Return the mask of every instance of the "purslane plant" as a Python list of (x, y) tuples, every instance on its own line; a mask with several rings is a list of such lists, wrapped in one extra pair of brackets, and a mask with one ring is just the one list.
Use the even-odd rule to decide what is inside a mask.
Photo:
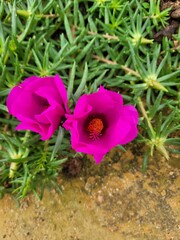
[(138, 132), (137, 126), (138, 122), (138, 113), (134, 106), (123, 106), (123, 100), (121, 95), (112, 91), (106, 90), (101, 86), (98, 92), (90, 95), (83, 94), (77, 102), (75, 107), (74, 114), (70, 114), (67, 104), (67, 93), (62, 81), (58, 75), (54, 77), (45, 77), (41, 78), (34, 76), (30, 77), (20, 84), (12, 89), (7, 99), (7, 106), (10, 114), (16, 117), (21, 123), (16, 128), (16, 130), (30, 130), (39, 133), (41, 136), (41, 140), (48, 140), (60, 125), (62, 118), (65, 118), (63, 126), (67, 129), (71, 131), (71, 140), (73, 148), (77, 151), (93, 155), (97, 164), (101, 162), (104, 155), (112, 148), (119, 144), (125, 144), (133, 140), (137, 136)]
[(134, 140), (138, 133), (137, 125), (138, 123), (138, 114), (136, 109), (131, 105), (123, 106), (123, 99), (121, 95), (110, 90), (106, 90), (101, 86), (98, 92), (87, 95), (87, 94), (82, 95), (77, 102), (74, 110), (74, 114), (70, 115), (66, 114), (67, 119), (63, 125), (67, 130), (70, 130), (71, 134), (71, 138), (72, 146), (76, 151), (94, 155), (96, 163), (100, 163), (104, 155), (112, 148), (118, 145), (126, 144), (131, 141)]
[(16, 130), (30, 130), (36, 132), (40, 134), (42, 140), (48, 140), (57, 129), (59, 126), (61, 121), (65, 114), (69, 112), (67, 101), (67, 93), (64, 85), (62, 81), (58, 75), (52, 77), (46, 77), (42, 78), (35, 76), (30, 77), (17, 86), (13, 88), (8, 96), (7, 101), (7, 105), (9, 113), (16, 117), (21, 123), (16, 127)]

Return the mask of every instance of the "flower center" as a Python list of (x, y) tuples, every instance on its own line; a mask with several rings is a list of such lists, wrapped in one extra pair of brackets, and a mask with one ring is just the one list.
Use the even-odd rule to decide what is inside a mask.
[(99, 118), (93, 118), (88, 124), (87, 129), (89, 133), (91, 139), (92, 138), (93, 140), (97, 140), (102, 133), (102, 131), (104, 127), (103, 121)]

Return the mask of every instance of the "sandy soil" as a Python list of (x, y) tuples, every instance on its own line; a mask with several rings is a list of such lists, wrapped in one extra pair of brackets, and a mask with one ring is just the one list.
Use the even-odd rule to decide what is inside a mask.
[(92, 159), (84, 159), (84, 165), (82, 170), (78, 176), (73, 178), (68, 178), (63, 175), (59, 178), (63, 185), (63, 194), (59, 195), (54, 191), (46, 191), (42, 201), (37, 200), (35, 196), (31, 195), (21, 202), (19, 208), (13, 198), (7, 195), (0, 202), (0, 240), (105, 240), (180, 240), (180, 176), (178, 158), (172, 156), (170, 163), (158, 156), (150, 161), (147, 173), (144, 176), (141, 171), (142, 158), (140, 149), (134, 148), (123, 153), (118, 150), (112, 151), (110, 155), (106, 157), (103, 163), (97, 166)]

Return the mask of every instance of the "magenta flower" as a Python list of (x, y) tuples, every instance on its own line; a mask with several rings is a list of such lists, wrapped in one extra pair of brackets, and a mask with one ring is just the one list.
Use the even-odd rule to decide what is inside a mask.
[(79, 152), (93, 155), (97, 164), (100, 163), (104, 155), (112, 148), (119, 144), (123, 145), (133, 140), (137, 136), (138, 132), (137, 126), (138, 122), (138, 113), (134, 106), (129, 105), (125, 106), (123, 104), (123, 99), (121, 95), (115, 92), (108, 90), (106, 90), (101, 86), (98, 92), (90, 94), (89, 95), (85, 94), (79, 98), (76, 104), (73, 115), (69, 114), (65, 114), (67, 119), (63, 125), (67, 130), (70, 130), (71, 134), (71, 138), (72, 148)]
[(54, 77), (49, 77), (51, 76), (41, 78), (36, 76), (29, 77), (22, 83), (12, 89), (7, 99), (7, 107), (10, 113), (20, 121), (20, 124), (16, 128), (16, 130), (30, 130), (40, 134), (43, 141), (49, 139), (58, 127), (60, 123), (62, 118), (65, 114), (70, 112), (67, 105), (67, 93), (64, 85), (62, 81), (58, 75)]

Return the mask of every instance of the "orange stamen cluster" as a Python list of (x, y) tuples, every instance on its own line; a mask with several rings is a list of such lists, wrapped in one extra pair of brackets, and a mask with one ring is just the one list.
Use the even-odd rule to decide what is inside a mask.
[(91, 138), (94, 140), (98, 139), (101, 134), (104, 127), (103, 121), (99, 118), (93, 118), (89, 123), (87, 129), (89, 133)]

